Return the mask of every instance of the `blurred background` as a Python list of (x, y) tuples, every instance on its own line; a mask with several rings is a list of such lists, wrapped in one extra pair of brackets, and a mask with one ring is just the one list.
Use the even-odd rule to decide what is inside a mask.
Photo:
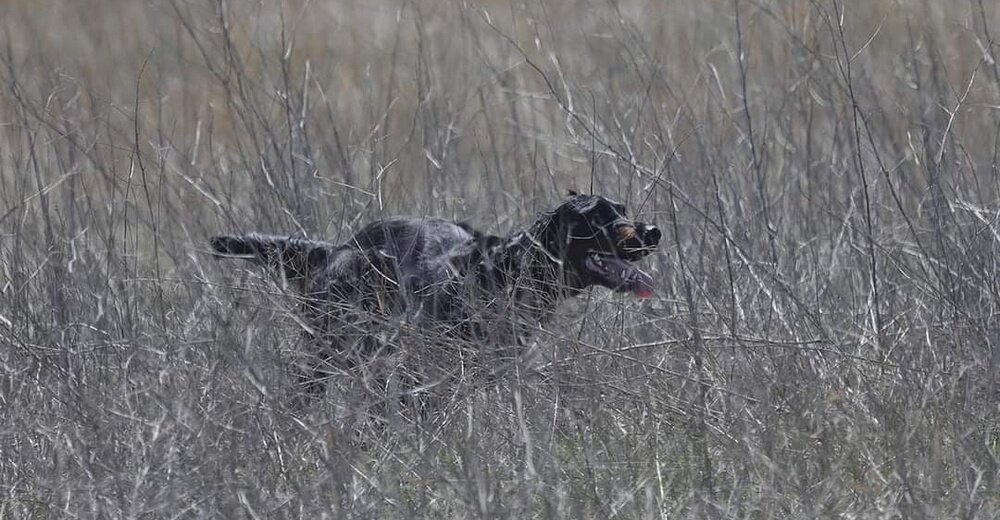
[[(0, 517), (415, 517), (604, 518), (995, 517), (1000, 515), (1000, 286), (997, 275), (1000, 205), (1000, 5), (989, 1), (722, 0), (511, 2), (487, 1), (7, 1), (0, 5), (0, 494)], [(349, 380), (305, 408), (292, 404), (298, 389), (289, 370), (303, 351), (293, 298), (261, 273), (208, 259), (206, 238), (214, 233), (254, 231), (340, 241), (380, 214), (432, 215), (463, 220), (493, 234), (508, 235), (560, 200), (569, 189), (611, 196), (665, 231), (662, 251), (644, 262), (661, 286), (653, 300), (640, 302), (599, 289), (566, 305), (503, 376), (487, 384), (461, 379), (444, 389), (433, 417), (372, 427)], [(426, 338), (402, 337), (403, 348), (432, 348)]]

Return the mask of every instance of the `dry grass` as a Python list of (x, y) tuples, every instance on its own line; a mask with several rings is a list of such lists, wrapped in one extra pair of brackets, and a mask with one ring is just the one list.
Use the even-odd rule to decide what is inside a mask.
[[(0, 517), (396, 517), (735, 518), (815, 517), (994, 518), (1000, 515), (1000, 278), (1000, 170), (1000, 8), (995, 1), (874, 1), (474, 2), (252, 2), (165, 0), (142, 2), (21, 0), (0, 7)], [(254, 230), (341, 239), (362, 222), (389, 213), (459, 217), (494, 233), (508, 233), (572, 188), (612, 195), (665, 229), (665, 251), (648, 261), (661, 285), (657, 298), (641, 303), (599, 290), (569, 305), (539, 333), (530, 353), (490, 352), (508, 367), (491, 385), (467, 376), (442, 386), (432, 418), (402, 413), (380, 428), (360, 416), (372, 398), (347, 376), (322, 401), (297, 409), (289, 365), (302, 355), (292, 300), (267, 280), (206, 259), (205, 238), (216, 232)], [(462, 368), (470, 351), (444, 351), (405, 330), (394, 339), (421, 362)]]

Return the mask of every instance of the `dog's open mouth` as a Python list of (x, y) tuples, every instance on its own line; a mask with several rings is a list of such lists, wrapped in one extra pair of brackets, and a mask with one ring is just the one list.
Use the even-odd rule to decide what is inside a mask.
[(585, 267), (596, 282), (601, 285), (610, 289), (621, 292), (630, 292), (640, 299), (650, 298), (654, 294), (652, 277), (640, 269), (630, 261), (614, 256), (597, 253), (590, 253), (585, 260)]

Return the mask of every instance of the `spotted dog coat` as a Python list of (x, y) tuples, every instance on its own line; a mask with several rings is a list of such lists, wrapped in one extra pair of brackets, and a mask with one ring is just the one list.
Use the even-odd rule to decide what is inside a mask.
[[(605, 197), (573, 194), (553, 210), (541, 214), (531, 226), (506, 238), (481, 233), (467, 224), (436, 218), (391, 217), (368, 224), (344, 244), (253, 234), (211, 237), (211, 246), (218, 256), (246, 258), (275, 270), (303, 294), (303, 313), (310, 335), (324, 345), (327, 353), (322, 362), (347, 370), (377, 355), (387, 345), (372, 334), (376, 324), (405, 324), (482, 344), (513, 344), (533, 325), (551, 316), (559, 302), (596, 285), (646, 298), (653, 295), (654, 281), (634, 264), (657, 248), (661, 236), (658, 228), (629, 219), (624, 206)], [(311, 380), (311, 391), (322, 390), (320, 361)]]

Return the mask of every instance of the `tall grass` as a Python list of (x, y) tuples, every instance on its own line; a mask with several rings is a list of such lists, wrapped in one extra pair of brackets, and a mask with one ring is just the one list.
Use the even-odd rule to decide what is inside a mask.
[[(1000, 514), (1000, 281), (997, 274), (1000, 207), (1000, 7), (994, 2), (871, 1), (469, 2), (245, 2), (12, 0), (0, 11), (0, 517), (393, 517), (736, 518), (815, 517), (994, 518)], [(293, 369), (308, 352), (299, 335), (294, 299), (261, 273), (207, 259), (206, 236), (252, 230), (343, 240), (361, 224), (384, 214), (436, 215), (464, 220), (501, 235), (527, 223), (571, 188), (613, 196), (665, 230), (663, 252), (645, 261), (660, 285), (656, 299), (642, 303), (598, 289), (568, 304), (520, 350), (453, 351), (405, 330), (389, 338), (415, 359), (460, 368), (470, 353), (501, 358), (504, 369), (491, 378), (458, 377), (440, 387), (432, 413), (420, 420), (405, 411), (378, 428), (362, 412), (376, 408), (361, 382), (341, 376), (323, 399), (301, 405)]]

